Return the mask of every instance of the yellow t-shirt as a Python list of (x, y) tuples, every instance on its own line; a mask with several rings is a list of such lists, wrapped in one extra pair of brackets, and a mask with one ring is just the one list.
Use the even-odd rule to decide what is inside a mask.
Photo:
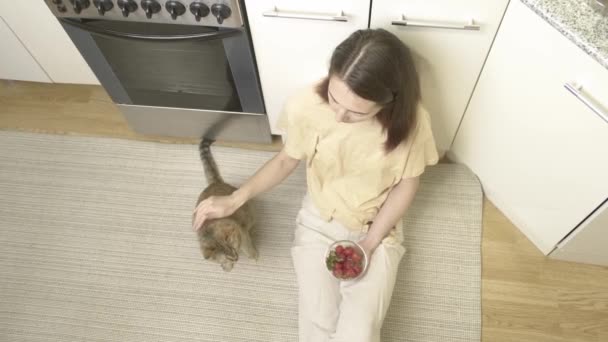
[[(334, 219), (355, 231), (366, 232), (387, 197), (389, 192), (401, 179), (420, 176), (424, 171), (426, 166), (436, 164), (439, 158), (432, 133), (429, 115), (420, 105), (416, 127), (406, 141), (386, 155), (384, 148), (386, 134), (377, 120), (372, 119), (354, 123), (340, 123), (335, 120), (335, 114), (326, 102), (318, 95), (313, 87), (309, 87), (289, 98), (279, 119), (278, 127), (288, 133), (284, 151), (292, 158), (306, 160), (307, 172), (308, 193), (319, 210), (322, 218), (328, 221)], [(388, 237), (402, 242), (402, 225), (400, 221)]]

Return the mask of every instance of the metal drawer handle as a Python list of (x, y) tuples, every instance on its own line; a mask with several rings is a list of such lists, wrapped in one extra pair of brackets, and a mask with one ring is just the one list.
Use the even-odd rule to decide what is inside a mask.
[(583, 87), (575, 83), (565, 83), (564, 86), (566, 89), (576, 97), (601, 118), (608, 123), (608, 114), (605, 110), (601, 109), (599, 105), (592, 99), (587, 95), (582, 92)]
[(268, 17), (289, 18), (311, 20), (336, 21), (343, 22), (347, 22), (348, 18), (342, 10), (335, 15), (327, 14), (307, 14), (291, 12), (281, 12), (276, 7), (272, 10), (263, 13), (263, 16)]
[(440, 23), (436, 23), (417, 21), (407, 20), (403, 14), (401, 20), (396, 20), (391, 22), (392, 25), (401, 26), (421, 27), (436, 28), (448, 29), (471, 30), (480, 30), (480, 25), (476, 24), (472, 17), (467, 23), (461, 24)]

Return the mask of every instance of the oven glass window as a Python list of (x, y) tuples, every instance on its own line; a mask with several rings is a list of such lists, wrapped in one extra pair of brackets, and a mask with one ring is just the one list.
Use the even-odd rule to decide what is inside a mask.
[[(107, 37), (93, 34), (93, 38), (134, 105), (172, 107), (240, 112), (242, 109), (222, 39), (206, 39), (175, 41), (141, 40)], [(179, 35), (210, 32), (217, 32), (216, 28), (180, 25), (111, 21), (99, 21), (91, 20), (86, 24), (108, 30), (145, 35)]]

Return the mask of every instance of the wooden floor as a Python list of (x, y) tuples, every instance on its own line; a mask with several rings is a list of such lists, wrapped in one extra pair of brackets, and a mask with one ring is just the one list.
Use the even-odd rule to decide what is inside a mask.
[[(550, 341), (569, 342), (608, 342), (608, 268), (550, 260), (543, 256), (487, 199), (484, 203), (482, 252), (483, 256), (482, 284), (483, 342), (546, 342)], [(35, 83), (0, 81), (0, 129), (22, 130), (26, 131), (115, 137), (173, 143), (196, 143), (196, 140), (171, 139), (142, 136), (132, 132), (103, 89), (96, 86), (39, 84)], [(235, 145), (240, 147), (269, 150), (278, 150), (281, 145), (278, 141), (271, 145)]]
[[(70, 134), (112, 137), (169, 143), (184, 143), (191, 144), (198, 143), (198, 139), (171, 138), (156, 136), (141, 135), (130, 130), (126, 121), (108, 96), (104, 89), (99, 86), (79, 85), (66, 85), (0, 80), (0, 129), (9, 129), (47, 133)], [(218, 142), (219, 145), (272, 151), (280, 149), (281, 145), (280, 139), (276, 137), (270, 145), (256, 144), (245, 144), (222, 142)]]

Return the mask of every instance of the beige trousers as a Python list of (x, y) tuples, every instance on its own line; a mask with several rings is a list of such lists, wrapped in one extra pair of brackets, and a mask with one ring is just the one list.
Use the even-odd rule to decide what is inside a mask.
[(373, 253), (367, 272), (357, 280), (339, 282), (327, 271), (324, 260), (327, 247), (335, 240), (347, 239), (357, 241), (363, 237), (360, 233), (351, 231), (336, 221), (327, 222), (320, 218), (319, 213), (307, 195), (296, 220), (297, 224), (293, 246), (291, 251), (299, 289), (299, 342), (379, 342), (382, 324), (390, 303), (399, 263), (405, 251), (401, 244), (383, 242)]

